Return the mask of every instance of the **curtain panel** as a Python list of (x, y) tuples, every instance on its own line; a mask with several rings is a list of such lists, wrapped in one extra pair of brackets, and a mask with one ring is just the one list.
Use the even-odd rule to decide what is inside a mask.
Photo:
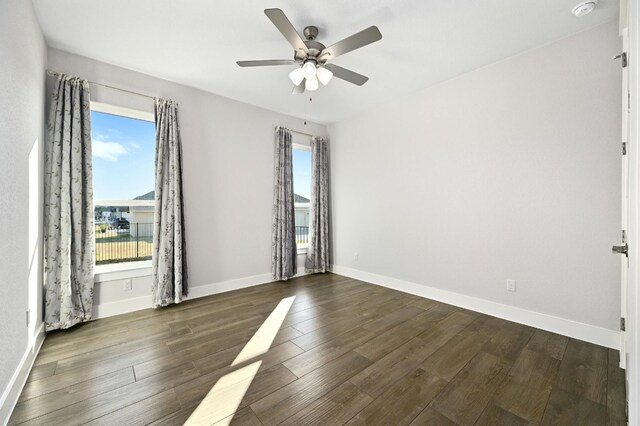
[(93, 271), (95, 255), (93, 198), (92, 181), (92, 164), (89, 81), (65, 75), (57, 74), (50, 97), (50, 107), (48, 119), (44, 167), (44, 267), (44, 314), (45, 330), (66, 329), (76, 324), (91, 319), (93, 301), (94, 279)]
[(313, 137), (311, 142), (312, 152), (312, 167), (310, 213), (309, 236), (309, 245), (307, 251), (307, 256), (305, 262), (305, 271), (310, 273), (325, 272), (330, 268), (329, 210), (329, 161), (328, 142), (325, 138), (317, 137)]
[(274, 280), (286, 280), (293, 277), (297, 270), (297, 252), (295, 232), (294, 196), (293, 187), (292, 154), (292, 135), (290, 130), (278, 126), (275, 133), (275, 151), (272, 226), (272, 251), (271, 272)]
[(155, 184), (155, 200), (152, 269), (152, 304), (154, 308), (174, 303), (180, 303), (188, 293), (187, 278), (187, 262), (184, 225), (182, 181), (182, 156), (181, 141), (177, 113), (178, 104), (173, 100), (156, 99), (155, 104), (156, 131)]

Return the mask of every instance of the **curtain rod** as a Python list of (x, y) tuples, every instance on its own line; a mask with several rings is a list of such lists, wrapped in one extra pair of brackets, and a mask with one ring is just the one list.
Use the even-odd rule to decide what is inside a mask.
[[(291, 129), (287, 128), (289, 130), (292, 132), (304, 135), (311, 137), (314, 137), (314, 135), (307, 133)], [(274, 129), (276, 129), (279, 127), (283, 127), (284, 129), (284, 126), (277, 125), (273, 125)]]
[[(91, 81), (87, 81), (91, 84), (101, 86), (103, 87), (128, 93), (151, 99), (155, 99), (156, 97), (141, 93), (109, 85), (101, 83)], [(47, 69), (47, 73), (50, 75), (57, 76), (64, 75), (61, 73), (56, 71), (48, 70)]]

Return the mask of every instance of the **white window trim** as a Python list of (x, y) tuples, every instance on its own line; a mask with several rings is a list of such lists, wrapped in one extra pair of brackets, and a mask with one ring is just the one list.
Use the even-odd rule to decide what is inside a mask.
[(104, 282), (147, 276), (151, 276), (152, 262), (151, 260), (143, 260), (145, 261), (140, 261), (117, 263), (98, 265), (94, 266), (94, 282)]
[(294, 149), (306, 151), (312, 151), (311, 146), (297, 143), (292, 143), (292, 149)]
[(119, 106), (97, 102), (90, 101), (90, 109), (93, 111), (130, 118), (146, 121), (153, 122), (155, 123), (155, 114), (151, 112), (142, 111)]
[(125, 207), (148, 206), (155, 206), (155, 200), (136, 200), (116, 199), (110, 200), (94, 200), (94, 206), (102, 206)]

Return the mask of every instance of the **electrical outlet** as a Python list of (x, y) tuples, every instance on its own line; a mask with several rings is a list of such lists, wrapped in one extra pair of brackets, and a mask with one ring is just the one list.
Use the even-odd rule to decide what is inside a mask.
[(131, 291), (132, 289), (132, 280), (130, 279), (126, 280), (124, 280), (123, 289), (123, 291)]
[(510, 292), (516, 292), (516, 281), (514, 280), (508, 280), (510, 279), (506, 280), (506, 290)]
[(359, 256), (357, 252), (356, 251), (353, 255), (353, 260), (356, 261), (357, 261)]

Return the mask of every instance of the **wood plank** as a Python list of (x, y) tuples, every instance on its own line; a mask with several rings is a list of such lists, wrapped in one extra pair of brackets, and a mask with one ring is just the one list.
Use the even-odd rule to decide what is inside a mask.
[(412, 426), (421, 426), (425, 425), (442, 426), (457, 426), (457, 424), (441, 414), (429, 407), (427, 407), (409, 424)]
[(284, 362), (284, 366), (286, 367), (298, 377), (301, 377), (335, 359), (350, 351), (357, 346), (375, 337), (376, 333), (360, 328), (358, 328), (348, 333), (346, 333), (328, 342), (300, 354)]
[(135, 378), (131, 366), (100, 377), (77, 383), (53, 392), (20, 402), (16, 406), (11, 417), (10, 424), (18, 424), (44, 415), (66, 407), (78, 402), (104, 393), (121, 387), (134, 382)]
[(101, 336), (84, 340), (80, 343), (75, 341), (70, 333), (69, 343), (70, 344), (40, 352), (35, 365), (39, 365), (53, 361), (58, 361), (58, 370), (63, 363), (64, 358), (72, 357), (77, 359), (83, 356), (92, 357), (96, 356), (110, 347), (115, 346), (122, 348), (130, 347), (132, 351), (138, 349), (144, 346), (153, 346), (158, 343), (156, 339), (162, 339), (182, 333), (190, 333), (189, 329), (183, 329), (179, 331), (171, 330), (166, 324), (158, 324), (158, 325), (115, 335), (110, 338), (105, 339)]
[(619, 351), (612, 349), (608, 349), (607, 396), (606, 410), (607, 418), (607, 425), (618, 425), (625, 426), (627, 423), (626, 415), (625, 378), (625, 373), (623, 369), (619, 368)]
[(466, 336), (456, 335), (445, 345), (441, 347), (430, 356), (422, 363), (422, 367), (427, 371), (439, 377), (444, 380), (449, 381), (480, 351), (489, 338), (480, 334)]
[(163, 344), (150, 348), (144, 348), (139, 351), (124, 355), (123, 357), (113, 358), (108, 362), (93, 364), (84, 368), (75, 369), (64, 373), (33, 381), (26, 384), (19, 399), (21, 401), (27, 400), (42, 395), (69, 387), (81, 382), (94, 378), (100, 378), (105, 379), (107, 374), (132, 366), (132, 362), (150, 359), (169, 352)]
[(598, 426), (604, 425), (606, 420), (606, 406), (592, 401), (588, 399), (571, 393), (558, 388), (554, 388), (551, 393), (547, 407), (541, 425), (578, 425), (585, 426), (589, 425)]
[(245, 407), (237, 412), (234, 416), (231, 422), (231, 425), (236, 426), (262, 426), (262, 424), (257, 417), (250, 407)]
[(434, 309), (421, 313), (409, 320), (401, 323), (356, 348), (355, 351), (373, 361), (376, 361), (400, 346), (423, 332), (427, 329), (435, 326), (438, 321), (451, 314)]
[(447, 382), (427, 372), (423, 368), (418, 368), (394, 384), (370, 404), (347, 424), (354, 425), (409, 425), (438, 393), (446, 386)]
[[(418, 307), (425, 310), (429, 310), (439, 305), (444, 305), (443, 303), (430, 299), (421, 297), (411, 303), (411, 305)], [(452, 306), (451, 306), (452, 311), (458, 309)]]
[(540, 424), (552, 389), (552, 385), (560, 365), (560, 360), (552, 357), (545, 352), (540, 352), (524, 349), (520, 355), (505, 381), (501, 384), (496, 393), (493, 402), (497, 406), (520, 418), (532, 423)]
[(403, 377), (416, 367), (427, 357), (438, 349), (438, 345), (428, 341), (416, 337), (379, 360), (353, 377), (351, 380), (356, 386), (371, 397), (376, 398), (379, 396), (395, 382)]
[(364, 329), (372, 332), (381, 333), (397, 325), (415, 317), (424, 312), (419, 308), (409, 305), (396, 310), (393, 312), (372, 321), (366, 323), (361, 327)]
[(608, 353), (606, 348), (573, 339), (569, 340), (560, 368), (556, 377), (555, 386), (572, 393), (584, 397), (600, 404), (606, 405), (606, 398)]
[(244, 397), (240, 405), (241, 408), (259, 400), (263, 398), (297, 379), (297, 377), (281, 364), (277, 364), (267, 369), (261, 374), (256, 375), (256, 376)]
[[(177, 391), (181, 405), (184, 407), (199, 403), (220, 378), (242, 366), (244, 364), (240, 364), (236, 367), (232, 367), (231, 363), (235, 357), (234, 356), (223, 362), (215, 362), (219, 367), (206, 374), (202, 374), (195, 379), (178, 386)], [(259, 370), (254, 380), (277, 381), (284, 384), (296, 379), (295, 375), (285, 368), (272, 370), (271, 367), (278, 366), (282, 361), (290, 356), (291, 350), (300, 351), (300, 349), (291, 349), (296, 346), (288, 342), (271, 349), (261, 360), (262, 362)], [(201, 370), (207, 370), (214, 367), (210, 366), (199, 365)], [(277, 377), (274, 380), (271, 376)], [(263, 378), (264, 374), (268, 377)]]
[(324, 368), (316, 370), (289, 384), (251, 405), (251, 407), (262, 423), (267, 425), (280, 423), (341, 384), (369, 365), (370, 361), (355, 352), (349, 352), (339, 358), (326, 364)]
[(171, 389), (152, 396), (93, 420), (85, 424), (92, 426), (105, 425), (132, 426), (148, 424), (180, 409), (180, 405), (177, 399), (174, 389)]
[[(170, 331), (157, 337), (156, 340), (150, 340), (145, 343), (156, 343), (153, 345), (142, 343), (138, 345), (131, 343), (116, 345), (90, 352), (87, 352), (65, 358), (58, 361), (55, 373), (57, 375), (70, 371), (78, 369), (89, 370), (96, 366), (107, 364), (114, 364), (123, 365), (121, 360), (132, 360), (132, 362), (141, 362), (139, 359), (147, 360), (162, 356), (168, 353), (166, 346), (161, 343), (164, 339), (174, 336), (175, 331)], [(126, 362), (124, 364), (131, 365)]]
[(192, 406), (185, 407), (173, 412), (166, 415), (154, 421), (149, 424), (151, 426), (174, 426), (183, 425), (190, 416), (197, 406), (197, 403)]
[(41, 379), (52, 376), (55, 372), (57, 365), (57, 361), (53, 361), (48, 363), (39, 365), (33, 367), (29, 374), (27, 381), (28, 382)]
[[(199, 345), (187, 350), (162, 356), (142, 363), (134, 363), (134, 370), (136, 375), (136, 379), (139, 380), (161, 372), (178, 366), (187, 362), (192, 362), (201, 374), (205, 374), (230, 365), (245, 345), (249, 339), (248, 335), (244, 342), (230, 348), (219, 351), (220, 347), (215, 344), (213, 350), (207, 345)], [(300, 348), (288, 341), (291, 336), (297, 336), (298, 332), (291, 328), (287, 328), (279, 331), (274, 340), (272, 348), (265, 354), (255, 354), (263, 359), (263, 364), (270, 359), (277, 358), (277, 362), (281, 362), (293, 357), (303, 352)], [(282, 344), (277, 343), (282, 340), (286, 341)], [(288, 333), (291, 330), (292, 334)]]
[(462, 311), (455, 311), (431, 328), (388, 354), (354, 377), (351, 382), (357, 385), (362, 391), (375, 398), (385, 391), (392, 383), (409, 373), (468, 324), (474, 320), (475, 316)]
[(342, 320), (336, 321), (305, 334), (300, 333), (299, 337), (292, 339), (292, 342), (304, 350), (308, 350), (327, 342), (362, 325), (366, 320), (359, 316), (355, 315)]
[(531, 338), (534, 332), (533, 328), (523, 325), (507, 321), (497, 319), (499, 325), (494, 333), (490, 334), (490, 338), (483, 348), (483, 351), (510, 362), (514, 362)]
[(538, 329), (537, 329), (528, 343), (527, 348), (534, 351), (543, 352), (556, 359), (562, 360), (569, 338), (561, 335)]
[(500, 384), (508, 372), (508, 363), (498, 357), (481, 351), (467, 365), (430, 404), (432, 408), (454, 421), (461, 424), (473, 424), (480, 416)]
[(82, 424), (158, 394), (187, 381), (192, 380), (198, 376), (197, 370), (193, 367), (185, 366), (156, 375), (144, 380), (127, 385), (97, 396), (73, 404), (61, 409), (23, 423), (23, 425), (71, 425)]
[(356, 386), (349, 382), (345, 382), (324, 396), (316, 400), (283, 422), (282, 425), (296, 426), (301, 425), (318, 425), (322, 424), (331, 425), (339, 425), (345, 423), (369, 404), (373, 399), (360, 391)]
[(526, 426), (536, 424), (540, 423), (530, 423), (514, 414), (495, 405), (489, 404), (475, 424), (475, 426)]

